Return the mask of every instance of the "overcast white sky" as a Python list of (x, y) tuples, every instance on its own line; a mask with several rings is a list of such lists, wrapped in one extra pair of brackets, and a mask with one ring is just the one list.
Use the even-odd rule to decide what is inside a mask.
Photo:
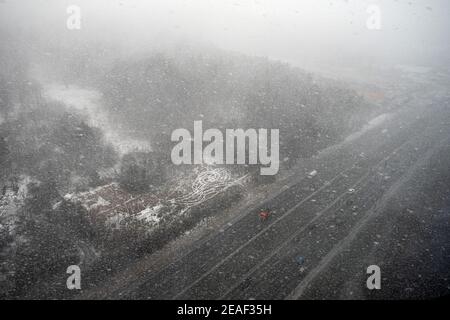
[[(289, 61), (301, 66), (311, 63), (351, 63), (357, 61), (428, 64), (449, 64), (450, 1), (444, 0), (260, 0), (56, 0), (3, 0), (0, 4), (2, 27), (8, 26), (19, 37), (31, 37), (42, 42), (51, 41), (71, 42), (74, 38), (98, 41), (106, 40), (135, 49), (145, 49), (160, 46), (179, 41), (190, 41), (211, 43), (218, 47), (250, 54)], [(79, 5), (82, 11), (82, 30), (70, 31), (66, 29), (67, 5)], [(377, 4), (381, 11), (381, 30), (368, 30), (366, 24), (369, 15), (366, 11), (370, 4)]]

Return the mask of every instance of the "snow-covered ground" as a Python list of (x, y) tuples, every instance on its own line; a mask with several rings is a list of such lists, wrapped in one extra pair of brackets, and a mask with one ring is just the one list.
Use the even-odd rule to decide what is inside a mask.
[(0, 230), (6, 230), (11, 234), (14, 232), (15, 224), (17, 220), (17, 211), (23, 204), (27, 196), (28, 192), (27, 186), (30, 182), (34, 181), (28, 176), (22, 175), (18, 183), (18, 191), (16, 192), (9, 188), (6, 191), (5, 195), (0, 195)]
[(157, 225), (160, 220), (159, 211), (164, 207), (160, 204), (157, 205), (152, 207), (148, 207), (136, 214), (136, 219), (142, 221), (142, 220), (153, 225)]
[(177, 178), (167, 184), (168, 188), (157, 192), (150, 192), (145, 194), (133, 195), (122, 189), (117, 183), (113, 183), (95, 188), (84, 192), (66, 194), (64, 198), (73, 202), (81, 204), (91, 215), (103, 216), (107, 225), (113, 228), (120, 228), (125, 220), (130, 221), (129, 219), (135, 220), (143, 222), (151, 229), (157, 227), (162, 217), (162, 212), (166, 215), (182, 215), (190, 209), (214, 197), (234, 185), (241, 185), (245, 184), (245, 176), (241, 177), (234, 177), (228, 169), (209, 166), (205, 166), (200, 168), (196, 168), (192, 174), (182, 179)]

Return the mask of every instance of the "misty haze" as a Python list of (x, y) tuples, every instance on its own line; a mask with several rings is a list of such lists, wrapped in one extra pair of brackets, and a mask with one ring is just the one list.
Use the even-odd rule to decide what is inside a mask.
[(0, 299), (179, 299), (183, 300), (380, 299), (430, 299), (450, 294), (450, 40), (450, 2), (443, 0), (280, 0), (195, 0), (69, 0), (0, 0)]

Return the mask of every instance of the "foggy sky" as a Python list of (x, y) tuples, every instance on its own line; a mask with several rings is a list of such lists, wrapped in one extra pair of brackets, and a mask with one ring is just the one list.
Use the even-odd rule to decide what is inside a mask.
[[(386, 0), (382, 1), (350, 0), (151, 0), (82, 0), (3, 0), (0, 4), (1, 32), (11, 33), (14, 38), (33, 43), (39, 51), (48, 44), (64, 46), (68, 48), (77, 46), (84, 42), (117, 46), (123, 54), (168, 46), (178, 43), (206, 44), (251, 55), (264, 56), (279, 60), (284, 60), (303, 67), (313, 64), (340, 64), (347, 65), (363, 63), (388, 64), (449, 65), (450, 2), (443, 0)], [(82, 30), (67, 30), (66, 25), (67, 5), (79, 5), (82, 11)], [(382, 30), (368, 30), (365, 23), (369, 15), (366, 11), (369, 4), (376, 4), (381, 8)]]

